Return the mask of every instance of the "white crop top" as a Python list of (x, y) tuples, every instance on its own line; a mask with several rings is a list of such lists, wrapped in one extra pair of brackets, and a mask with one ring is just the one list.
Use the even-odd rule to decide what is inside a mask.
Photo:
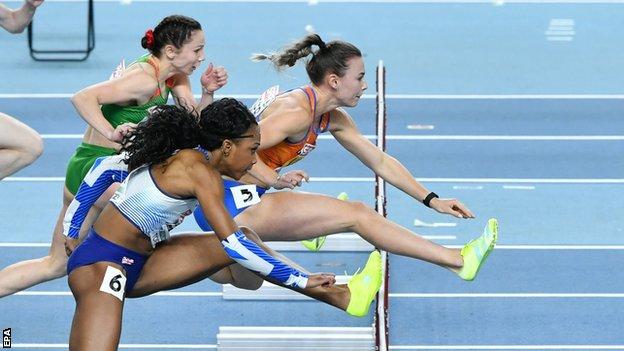
[(153, 246), (162, 241), (167, 240), (170, 236), (169, 231), (179, 225), (186, 216), (190, 215), (199, 202), (196, 198), (181, 198), (175, 197), (161, 190), (155, 182), (151, 174), (151, 166), (145, 165), (131, 172), (110, 200), (125, 217), (139, 229), (149, 237)]

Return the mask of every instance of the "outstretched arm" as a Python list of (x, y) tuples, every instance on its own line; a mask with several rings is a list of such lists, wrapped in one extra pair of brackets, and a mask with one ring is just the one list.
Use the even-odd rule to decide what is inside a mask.
[(420, 202), (428, 201), (428, 206), (441, 213), (450, 214), (459, 218), (474, 218), (474, 214), (457, 199), (441, 199), (418, 182), (405, 166), (393, 157), (382, 151), (361, 134), (350, 116), (342, 108), (332, 111), (330, 130), (338, 142), (361, 161), (365, 165), (391, 184)]
[(232, 259), (244, 267), (261, 275), (285, 285), (302, 289), (335, 283), (335, 278), (331, 275), (322, 274), (314, 275), (309, 275), (284, 263), (278, 259), (270, 255), (254, 242), (246, 237), (231, 217), (223, 203), (223, 187), (221, 178), (219, 173), (204, 164), (194, 164), (189, 171), (191, 181), (195, 196), (199, 201), (205, 216), (223, 245), (226, 252)]

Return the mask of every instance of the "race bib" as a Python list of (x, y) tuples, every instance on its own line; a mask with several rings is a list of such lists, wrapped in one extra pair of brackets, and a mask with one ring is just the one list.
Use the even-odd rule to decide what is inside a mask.
[(260, 197), (257, 191), (256, 185), (250, 184), (248, 185), (241, 185), (230, 188), (237, 209), (245, 208), (260, 202)]
[(263, 111), (274, 101), (279, 94), (279, 86), (275, 86), (271, 87), (261, 94), (261, 95), (251, 107), (250, 110), (254, 116), (258, 119)]
[(110, 294), (116, 297), (122, 302), (125, 290), (126, 281), (127, 279), (121, 271), (115, 267), (107, 266), (104, 278), (100, 287), (100, 291)]

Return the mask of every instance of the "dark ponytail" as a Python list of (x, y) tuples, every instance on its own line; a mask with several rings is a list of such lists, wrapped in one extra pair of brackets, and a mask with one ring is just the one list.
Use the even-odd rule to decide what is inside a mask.
[(287, 67), (291, 67), (295, 65), (298, 60), (313, 54), (312, 50), (312, 46), (318, 46), (320, 50), (326, 49), (326, 45), (318, 34), (311, 34), (285, 48), (280, 53), (262, 54), (255, 54), (250, 58), (254, 61), (270, 60), (279, 71)]
[[(320, 85), (326, 74), (333, 73), (341, 77), (344, 75), (348, 67), (347, 61), (354, 57), (362, 57), (361, 51), (356, 47), (348, 42), (340, 41), (332, 41), (326, 44), (318, 34), (311, 34), (283, 49), (281, 52), (268, 54), (254, 54), (251, 59), (254, 61), (266, 60), (270, 60), (278, 70), (294, 66), (299, 59), (312, 55), (312, 57), (306, 64), (306, 71), (313, 84)], [(317, 46), (319, 50), (313, 51), (312, 46)]]

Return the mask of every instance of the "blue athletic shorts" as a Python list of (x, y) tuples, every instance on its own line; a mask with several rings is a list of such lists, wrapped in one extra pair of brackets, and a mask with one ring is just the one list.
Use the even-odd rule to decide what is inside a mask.
[(68, 260), (67, 271), (68, 275), (75, 269), (84, 266), (99, 262), (111, 262), (120, 265), (126, 272), (126, 285), (125, 292), (131, 291), (139, 277), (143, 267), (148, 257), (135, 252), (107, 240), (99, 235), (91, 228), (87, 236), (71, 255)]
[[(236, 216), (247, 208), (255, 204), (260, 202), (260, 198), (268, 189), (252, 184), (243, 184), (236, 181), (223, 179), (224, 189), (224, 202), (226, 207), (232, 218), (236, 217)], [(197, 206), (194, 212), (195, 219), (200, 228), (205, 231), (211, 231), (213, 230), (204, 215), (200, 206)]]

